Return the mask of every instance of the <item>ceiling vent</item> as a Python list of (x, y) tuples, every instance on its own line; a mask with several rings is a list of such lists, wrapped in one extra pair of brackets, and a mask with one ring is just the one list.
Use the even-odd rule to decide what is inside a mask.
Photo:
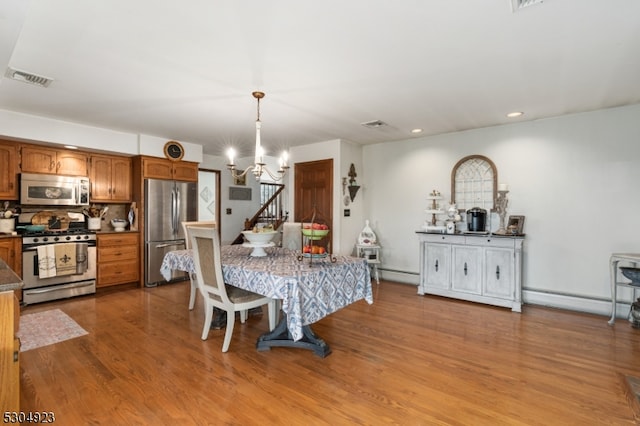
[(515, 12), (524, 8), (530, 6), (541, 3), (544, 1), (542, 0), (511, 0), (512, 6), (512, 12), (516, 13)]
[(379, 128), (387, 126), (388, 125), (384, 122), (380, 120), (376, 120), (372, 121), (361, 123), (364, 126), (370, 128)]
[(8, 68), (5, 74), (6, 77), (14, 80), (23, 82), (46, 88), (54, 80), (47, 77), (41, 76), (31, 73), (11, 68)]

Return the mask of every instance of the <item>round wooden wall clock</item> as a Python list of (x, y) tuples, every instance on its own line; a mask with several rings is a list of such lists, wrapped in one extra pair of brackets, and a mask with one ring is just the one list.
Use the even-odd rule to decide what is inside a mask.
[(175, 141), (168, 141), (164, 146), (164, 153), (167, 158), (173, 161), (178, 161), (182, 159), (184, 155), (184, 149), (181, 144)]

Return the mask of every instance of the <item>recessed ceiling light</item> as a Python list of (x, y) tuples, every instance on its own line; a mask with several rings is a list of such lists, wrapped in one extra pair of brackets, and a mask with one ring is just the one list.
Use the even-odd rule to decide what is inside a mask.
[(419, 128), (415, 128), (411, 130), (411, 133), (417, 134), (423, 132), (423, 129)]
[(525, 112), (512, 112), (505, 115), (509, 118), (514, 118), (519, 117), (525, 114), (523, 113)]

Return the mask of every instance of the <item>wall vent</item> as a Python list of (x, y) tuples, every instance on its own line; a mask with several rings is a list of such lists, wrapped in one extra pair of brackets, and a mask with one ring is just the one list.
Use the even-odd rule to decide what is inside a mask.
[(42, 87), (48, 87), (53, 80), (53, 79), (46, 77), (23, 71), (15, 69), (9, 67), (5, 73), (5, 77), (18, 81), (31, 84)]
[(388, 125), (384, 122), (380, 120), (374, 120), (372, 121), (361, 123), (364, 126), (370, 128), (378, 128), (383, 127)]
[(513, 13), (526, 7), (541, 3), (544, 1), (542, 0), (511, 0), (512, 6), (512, 11)]

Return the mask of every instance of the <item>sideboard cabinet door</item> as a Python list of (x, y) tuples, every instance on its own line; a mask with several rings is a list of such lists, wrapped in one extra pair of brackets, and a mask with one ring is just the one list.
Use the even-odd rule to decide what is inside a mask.
[(447, 243), (443, 244), (438, 243), (428, 244), (424, 243), (425, 256), (423, 260), (424, 263), (423, 268), (426, 270), (424, 287), (432, 287), (445, 289), (449, 289), (451, 284), (450, 274), (451, 268), (451, 245)]
[(453, 255), (452, 290), (457, 291), (475, 294), (481, 294), (481, 281), (482, 277), (481, 270), (481, 254), (482, 248), (473, 246), (452, 245), (452, 251)]
[(513, 249), (497, 248), (485, 248), (485, 262), (486, 268), (485, 273), (483, 294), (487, 296), (508, 299), (513, 299), (514, 295), (514, 253)]

